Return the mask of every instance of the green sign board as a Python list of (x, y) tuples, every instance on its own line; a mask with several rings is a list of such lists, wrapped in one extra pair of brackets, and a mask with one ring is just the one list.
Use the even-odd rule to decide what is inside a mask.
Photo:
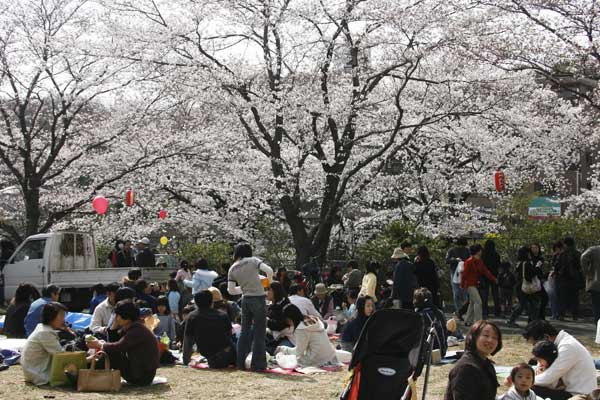
[(536, 197), (530, 202), (528, 210), (528, 216), (533, 219), (559, 218), (561, 215), (561, 207), (560, 203), (552, 199), (545, 197)]

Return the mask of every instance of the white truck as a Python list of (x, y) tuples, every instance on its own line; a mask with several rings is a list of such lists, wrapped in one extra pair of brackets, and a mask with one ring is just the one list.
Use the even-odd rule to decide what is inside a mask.
[[(7, 302), (13, 297), (19, 284), (27, 282), (32, 284), (40, 290), (47, 285), (54, 284), (61, 288), (60, 301), (69, 307), (70, 311), (79, 311), (88, 307), (92, 294), (91, 288), (98, 283), (107, 284), (113, 282), (120, 282), (127, 274), (128, 270), (124, 268), (99, 268), (93, 236), (89, 233), (73, 232), (53, 232), (55, 233), (39, 234), (28, 237), (16, 250), (2, 270), (4, 281), (4, 297)], [(142, 278), (150, 282), (166, 282), (175, 268), (151, 268), (142, 270)]]

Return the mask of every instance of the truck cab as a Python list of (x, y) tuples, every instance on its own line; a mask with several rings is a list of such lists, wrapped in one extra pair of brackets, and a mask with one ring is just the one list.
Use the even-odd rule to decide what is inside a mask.
[[(4, 276), (4, 296), (7, 301), (13, 297), (19, 284), (27, 282), (32, 284), (39, 289), (52, 283), (60, 285), (53, 275), (61, 275), (70, 271), (85, 270), (93, 270), (97, 268), (96, 252), (93, 238), (91, 234), (78, 232), (53, 232), (55, 233), (39, 234), (28, 237), (16, 250), (3, 268), (2, 272)], [(67, 303), (71, 301), (67, 292), (63, 295)]]

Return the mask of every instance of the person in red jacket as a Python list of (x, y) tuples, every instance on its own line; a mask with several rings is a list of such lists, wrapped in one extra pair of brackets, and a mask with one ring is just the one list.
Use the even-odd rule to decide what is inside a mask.
[(466, 325), (470, 325), (482, 319), (482, 301), (477, 288), (479, 279), (480, 276), (484, 276), (493, 283), (497, 283), (497, 281), (493, 274), (487, 268), (481, 258), (482, 250), (482, 245), (476, 244), (470, 247), (471, 257), (466, 260), (464, 264), (464, 269), (461, 278), (461, 287), (467, 291), (469, 299), (469, 304), (467, 312), (465, 316), (465, 321)]

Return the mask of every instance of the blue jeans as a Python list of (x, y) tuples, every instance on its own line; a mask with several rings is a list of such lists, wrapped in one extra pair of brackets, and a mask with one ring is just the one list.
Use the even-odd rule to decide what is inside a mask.
[(465, 291), (460, 287), (460, 284), (456, 284), (452, 282), (452, 278), (453, 274), (451, 272), (450, 276), (450, 280), (453, 294), (453, 300), (456, 314), (459, 315), (459, 311), (460, 309), (466, 301)]
[(600, 292), (598, 291), (589, 291), (591, 297), (592, 307), (593, 311), (594, 323), (597, 324), (599, 319), (600, 319)]
[(252, 351), (252, 356), (251, 369), (255, 371), (267, 370), (266, 357), (266, 303), (265, 296), (243, 296), (242, 301), (242, 321), (241, 333), (237, 345), (237, 368), (241, 370), (245, 370), (245, 361), (248, 354)]

